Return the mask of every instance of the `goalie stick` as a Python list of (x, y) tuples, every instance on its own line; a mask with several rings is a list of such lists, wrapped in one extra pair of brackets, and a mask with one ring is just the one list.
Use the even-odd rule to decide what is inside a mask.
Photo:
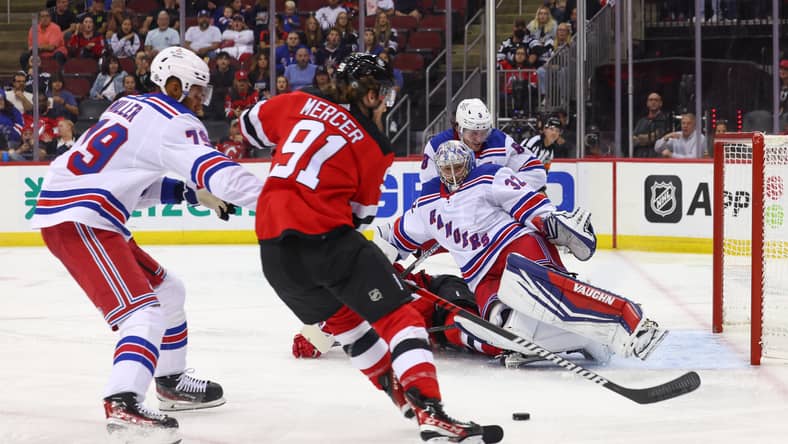
[(545, 359), (592, 382), (640, 404), (648, 404), (668, 400), (692, 392), (700, 386), (701, 382), (699, 375), (693, 371), (686, 373), (671, 381), (651, 387), (636, 389), (621, 386), (596, 373), (545, 349), (538, 345), (507, 330), (490, 323), (479, 317), (461, 308), (422, 288), (414, 287), (414, 291), (421, 296), (429, 299), (443, 308), (455, 314), (455, 320), (464, 328), (482, 339), (492, 338), (493, 345), (532, 355), (536, 354)]

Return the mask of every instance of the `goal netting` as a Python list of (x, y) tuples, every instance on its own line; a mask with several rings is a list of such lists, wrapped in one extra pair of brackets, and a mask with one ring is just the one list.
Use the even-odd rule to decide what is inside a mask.
[(788, 180), (788, 136), (769, 136), (758, 133), (717, 134), (714, 145), (714, 289), (713, 328), (715, 332), (731, 329), (748, 331), (750, 342), (750, 362), (759, 365), (762, 356), (788, 359), (788, 230), (786, 184)]

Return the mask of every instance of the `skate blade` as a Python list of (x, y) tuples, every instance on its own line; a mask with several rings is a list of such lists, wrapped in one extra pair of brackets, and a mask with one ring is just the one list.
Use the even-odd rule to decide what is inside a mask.
[(661, 343), (669, 333), (669, 330), (664, 330), (662, 334), (657, 338), (652, 341), (653, 344), (647, 351), (644, 355), (639, 357), (641, 360), (645, 361)]
[(107, 423), (108, 439), (107, 443), (114, 444), (179, 444), (182, 440), (178, 435), (177, 429), (168, 429), (153, 427), (130, 426), (126, 424)]
[(184, 411), (197, 410), (216, 407), (226, 404), (226, 400), (222, 398), (210, 402), (202, 403), (198, 403), (186, 401), (167, 400), (159, 398), (160, 403), (159, 410), (164, 411)]

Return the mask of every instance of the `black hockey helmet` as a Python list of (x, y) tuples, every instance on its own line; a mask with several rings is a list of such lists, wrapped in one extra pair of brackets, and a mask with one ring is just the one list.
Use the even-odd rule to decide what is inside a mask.
[(337, 79), (343, 81), (349, 85), (358, 80), (365, 77), (371, 77), (385, 87), (390, 87), (394, 85), (394, 79), (392, 69), (388, 63), (375, 55), (355, 52), (346, 56), (338, 66), (336, 73)]

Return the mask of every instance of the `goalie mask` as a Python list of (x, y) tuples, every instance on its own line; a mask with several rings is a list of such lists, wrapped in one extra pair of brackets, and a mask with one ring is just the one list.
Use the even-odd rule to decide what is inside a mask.
[(462, 141), (451, 140), (441, 144), (438, 148), (435, 157), (436, 166), (440, 180), (447, 187), (450, 192), (456, 191), (461, 185), (475, 166), (475, 158), (473, 153)]

